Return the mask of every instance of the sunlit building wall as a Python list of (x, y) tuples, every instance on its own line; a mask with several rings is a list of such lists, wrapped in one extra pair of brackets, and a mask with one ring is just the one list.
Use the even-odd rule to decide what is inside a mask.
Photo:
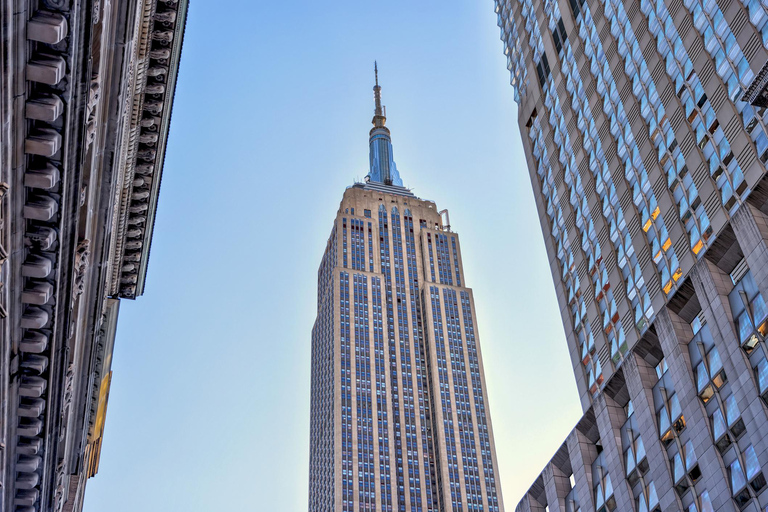
[(768, 346), (765, 342), (768, 288), (768, 214), (766, 85), (768, 81), (768, 1), (626, 0), (496, 0), (496, 10), (518, 108), (518, 120), (584, 416), (519, 503), (518, 510), (651, 511), (767, 510), (768, 495), (764, 470), (768, 468)]
[(434, 202), (417, 198), (402, 183), (392, 157), (392, 145), (377, 81), (375, 92), (376, 108), (370, 138), (370, 173), (365, 182), (355, 184), (345, 190), (318, 273), (318, 314), (312, 333), (312, 367), (309, 511), (504, 512), (477, 329), (477, 321), (472, 291), (465, 283), (459, 236), (447, 223), (447, 212), (439, 212)]

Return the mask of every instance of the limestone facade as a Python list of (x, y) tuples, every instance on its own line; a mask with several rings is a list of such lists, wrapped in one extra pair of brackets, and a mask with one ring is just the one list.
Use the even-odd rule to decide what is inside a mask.
[(64, 0), (7, 0), (0, 2), (0, 142), (0, 442), (0, 511), (18, 512), (81, 511), (86, 480), (97, 473), (111, 378), (111, 359), (120, 301), (140, 296), (143, 291), (187, 10), (187, 0), (95, 0), (87, 2)]

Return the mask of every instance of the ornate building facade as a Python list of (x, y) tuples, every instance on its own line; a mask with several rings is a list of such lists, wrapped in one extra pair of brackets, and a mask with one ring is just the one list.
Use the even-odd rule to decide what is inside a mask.
[(496, 0), (496, 9), (518, 108), (518, 120), (584, 415), (518, 505), (518, 511), (768, 511), (766, 472), (768, 468), (768, 312), (764, 298), (768, 298), (768, 118), (765, 101), (768, 78), (768, 2), (755, 0)]
[(111, 358), (120, 300), (139, 297), (143, 291), (187, 9), (187, 0), (91, 0), (1, 0), (0, 5), (0, 142), (0, 424), (0, 511), (16, 512), (81, 511), (86, 480), (97, 472), (111, 377)]
[(370, 138), (370, 172), (365, 183), (354, 184), (344, 193), (318, 273), (318, 314), (312, 333), (311, 434), (309, 512), (396, 511), (504, 511), (485, 385), (473, 295), (464, 275), (459, 237), (448, 225), (447, 211), (439, 212), (434, 202), (420, 199), (403, 187), (392, 156), (392, 144), (377, 80), (374, 90), (376, 107)]

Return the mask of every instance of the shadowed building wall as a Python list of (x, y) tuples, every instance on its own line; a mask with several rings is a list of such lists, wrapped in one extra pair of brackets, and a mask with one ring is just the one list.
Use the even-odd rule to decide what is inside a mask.
[(111, 379), (111, 361), (120, 302), (143, 294), (187, 9), (187, 0), (72, 1), (68, 0), (0, 1), (0, 142), (0, 439), (0, 512), (68, 512), (82, 510), (86, 481), (98, 471)]

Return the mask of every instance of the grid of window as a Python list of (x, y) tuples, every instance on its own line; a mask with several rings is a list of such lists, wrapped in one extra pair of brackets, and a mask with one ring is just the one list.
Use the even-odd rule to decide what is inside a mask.
[[(613, 73), (605, 54), (602, 42), (597, 32), (589, 6), (585, 3), (582, 16), (577, 17), (580, 38), (584, 44), (584, 51), (590, 63), (590, 72), (595, 80), (596, 92), (602, 99), (603, 110), (609, 121), (610, 131), (617, 154), (624, 167), (624, 175), (643, 230), (650, 247), (652, 256), (661, 280), (661, 285), (665, 294), (670, 295), (676, 288), (676, 283), (682, 276), (682, 272), (653, 190), (650, 185), (648, 174), (640, 154), (639, 148), (627, 116), (627, 111), (619, 93)], [(573, 75), (577, 76), (575, 61), (569, 63), (573, 70)], [(590, 111), (584, 107), (584, 112), (588, 115)], [(586, 105), (582, 98), (581, 104)]]
[[(758, 155), (764, 164), (768, 161), (768, 139), (766, 128), (766, 111), (759, 113), (749, 104), (740, 100), (744, 91), (748, 89), (755, 75), (751, 69), (736, 38), (725, 19), (716, 1), (708, 0), (703, 2), (686, 0), (683, 2), (692, 14), (694, 27), (698, 30), (703, 39), (704, 47), (714, 61), (716, 72), (727, 89), (729, 97), (742, 117), (744, 127), (757, 148)], [(763, 37), (768, 34), (765, 29), (766, 14), (764, 6), (756, 2), (749, 2), (750, 18), (759, 17), (758, 23), (762, 23)]]
[(669, 12), (662, 0), (641, 0), (641, 11), (647, 15), (649, 31), (656, 37), (659, 53), (664, 56), (667, 73), (674, 82), (676, 94), (683, 108), (683, 113), (695, 136), (695, 140), (703, 160), (708, 164), (710, 174), (721, 193), (722, 205), (732, 213), (747, 191), (742, 172), (731, 151), (731, 147), (717, 119), (709, 98), (705, 93), (700, 79), (694, 70), (692, 62)]
[(342, 233), (343, 233), (342, 237), (343, 243), (342, 247), (343, 257), (343, 267), (348, 269), (348, 249), (347, 245), (348, 241), (347, 236), (347, 219), (343, 217), (342, 222)]
[(455, 435), (457, 430), (453, 418), (453, 413), (448, 366), (448, 355), (446, 351), (443, 318), (439, 289), (434, 286), (430, 286), (430, 293), (433, 323), (433, 334), (439, 386), (440, 402), (443, 419), (443, 429), (445, 437), (445, 447), (448, 471), (448, 480), (451, 498), (451, 511), (456, 512), (462, 512), (462, 489), (459, 470), (459, 461), (457, 452)]
[[(585, 150), (590, 155), (589, 168), (595, 180), (596, 190), (600, 199), (604, 219), (608, 224), (610, 241), (614, 246), (617, 257), (617, 264), (621, 271), (627, 295), (633, 309), (635, 327), (642, 333), (652, 322), (654, 314), (650, 299), (619, 199), (609, 166), (609, 160), (603, 149), (592, 114), (585, 99), (584, 85), (576, 68), (571, 44), (564, 38), (563, 49), (564, 75), (566, 79), (566, 88), (572, 96), (572, 103)], [(592, 278), (595, 283), (595, 296), (604, 317), (609, 310), (609, 305), (614, 303), (607, 272), (603, 271)], [(626, 351), (626, 345), (623, 329), (618, 329), (615, 336), (610, 335), (612, 359), (616, 365)], [(604, 88), (602, 75), (598, 73), (596, 77), (598, 87)], [(554, 16), (559, 16), (559, 11), (554, 11), (550, 17), (554, 25)], [(593, 69), (598, 68), (598, 62), (593, 58)]]
[(336, 264), (336, 230), (334, 226), (318, 272), (318, 315), (312, 330), (312, 364), (310, 444), (310, 471), (309, 512), (321, 512), (331, 509), (334, 504), (334, 460), (335, 456), (334, 449), (334, 383), (334, 268)]
[[(373, 240), (372, 227), (372, 223), (368, 221), (367, 225), (368, 233), (368, 245), (369, 267), (369, 271), (374, 272)], [(368, 212), (367, 216), (370, 217), (370, 210), (365, 210)]]
[(391, 395), (392, 399), (391, 406), (393, 426), (395, 438), (395, 453), (396, 457), (395, 466), (397, 482), (397, 502), (398, 510), (404, 510), (405, 504), (404, 467), (403, 460), (402, 431), (400, 407), (400, 387), (398, 381), (397, 350), (395, 344), (394, 308), (393, 303), (390, 251), (389, 223), (388, 214), (385, 205), (380, 205), (379, 212), (379, 242), (381, 266), (385, 279), (387, 331), (387, 340), (389, 359), (390, 383), (392, 390)]
[(342, 507), (343, 512), (354, 512), (354, 486), (353, 441), (352, 376), (349, 292), (349, 274), (345, 272), (340, 272), (340, 327), (341, 331), (340, 344), (340, 380), (339, 384), (341, 396), (341, 443)]
[(407, 475), (411, 509), (415, 512), (422, 511), (421, 480), (418, 452), (418, 443), (419, 433), (417, 429), (412, 362), (413, 361), (409, 334), (409, 328), (405, 274), (405, 266), (403, 256), (403, 241), (400, 216), (398, 210), (395, 206), (391, 211), (392, 231), (392, 244), (394, 255), (393, 271), (395, 276), (395, 283), (397, 320), (399, 340), (400, 362), (400, 377), (402, 381), (402, 397), (406, 451), (402, 454), (408, 469)]
[[(628, 340), (642, 337), (635, 354), (648, 360), (664, 356), (646, 350), (657, 343), (658, 330), (651, 328), (660, 307), (667, 303), (680, 318), (694, 315), (695, 302), (675, 302), (674, 296), (688, 271), (715, 242), (717, 229), (726, 247), (733, 232), (719, 231), (745, 200), (768, 161), (768, 109), (741, 101), (763, 63), (768, 41), (768, 2), (764, 0), (640, 0), (636, 2), (621, 0), (496, 0), (496, 11), (520, 114), (535, 190), (549, 250), (563, 307), (570, 313), (567, 337), (578, 345), (582, 361), (574, 363), (582, 395), (599, 393), (605, 371), (615, 370), (622, 363)], [(722, 476), (727, 476), (734, 505), (743, 510), (764, 509), (766, 481), (760, 463), (765, 454), (752, 424), (764, 420), (760, 404), (751, 402), (753, 385), (768, 408), (768, 307), (749, 272), (728, 296), (740, 352), (718, 337), (729, 330), (702, 325), (702, 313), (685, 357), (700, 402), (695, 407), (707, 414), (706, 440), (698, 428), (688, 429), (681, 396), (688, 396), (688, 380), (668, 374), (663, 359), (656, 371), (660, 381), (652, 388), (656, 426), (676, 492), (677, 507), (689, 512), (714, 511), (698, 462), (708, 457), (707, 443), (718, 448)], [(660, 507), (643, 442), (658, 446), (658, 441), (641, 437), (630, 413), (622, 433), (625, 475), (634, 500), (635, 512), (653, 512)], [(602, 463), (593, 466), (592, 486), (597, 511), (616, 509), (610, 479)], [(701, 292), (695, 277), (677, 298), (688, 300), (687, 293)], [(714, 248), (709, 262), (721, 267), (729, 265)], [(736, 229), (737, 241), (745, 252), (752, 241)], [(527, 498), (544, 503), (539, 487), (533, 486)], [(749, 199), (757, 209), (763, 195), (757, 192)], [(608, 365), (602, 337), (609, 348), (613, 365)], [(532, 88), (526, 73), (536, 74)], [(593, 441), (601, 458), (602, 443)], [(752, 372), (741, 372), (745, 360)]]
[(436, 278), (434, 262), (434, 254), (433, 250), (432, 237), (430, 233), (427, 233), (427, 241), (428, 249), (429, 263), (431, 275), (431, 281), (436, 283)]
[(448, 246), (448, 239), (447, 235), (441, 234), (435, 234), (435, 241), (438, 263), (439, 283), (444, 284), (453, 285), (453, 277), (450, 262), (450, 258)]
[[(611, 32), (615, 39), (619, 53), (624, 60), (624, 70), (640, 109), (640, 114), (645, 121), (649, 137), (655, 148), (659, 166), (663, 171), (667, 179), (667, 185), (675, 200), (680, 218), (686, 229), (690, 242), (690, 247), (696, 255), (701, 256), (712, 233), (708, 217), (705, 211), (675, 135), (658, 92), (622, 1), (610, 0), (605, 3), (605, 18), (611, 22)], [(654, 258), (659, 257), (659, 251), (665, 248), (653, 247)]]
[(365, 244), (364, 223), (361, 219), (350, 218), (350, 234), (351, 256), (352, 270), (365, 270)]
[(613, 512), (617, 506), (612, 483), (610, 475), (606, 469), (606, 464), (604, 460), (604, 455), (601, 451), (592, 464), (592, 477), (595, 508), (596, 512)]
[[(579, 341), (582, 363), (585, 370), (590, 393), (596, 394), (603, 382), (601, 363), (597, 357), (593, 332), (587, 314), (587, 306), (582, 294), (579, 274), (576, 267), (573, 250), (573, 244), (569, 241), (562, 204), (560, 202), (555, 184), (554, 174), (545, 142), (545, 137), (538, 115), (530, 122), (529, 133), (533, 148), (533, 155), (536, 160), (542, 195), (546, 198), (547, 212), (551, 226), (551, 230), (562, 272), (561, 279), (565, 286), (575, 333)], [(581, 179), (577, 175), (575, 183), (577, 188), (571, 190), (571, 197), (584, 197), (583, 187), (580, 191)], [(565, 158), (561, 150), (561, 163)], [(589, 239), (585, 238), (584, 242), (588, 244)]]
[(458, 433), (461, 452), (466, 498), (470, 510), (483, 510), (483, 501), (480, 471), (478, 461), (472, 410), (470, 399), (470, 391), (467, 378), (467, 364), (465, 360), (458, 301), (456, 290), (444, 287), (443, 292), (446, 331), (450, 356), (456, 416), (458, 423)]
[(361, 512), (376, 509), (376, 495), (373, 411), (371, 383), (370, 338), (368, 287), (368, 280), (365, 275), (353, 274), (353, 285), (355, 348), (355, 366), (356, 386), (355, 393), (356, 411), (358, 491), (358, 505)]
[(467, 347), (469, 371), (472, 384), (472, 390), (478, 427), (478, 433), (480, 441), (480, 452), (483, 470), (488, 509), (491, 512), (499, 512), (497, 485), (493, 463), (493, 456), (487, 419), (487, 413), (480, 369), (480, 361), (476, 339), (470, 295), (463, 290), (460, 295), (463, 322)]
[[(441, 509), (465, 512), (499, 512), (500, 497), (493, 465), (493, 447), (481, 381), (482, 377), (469, 290), (453, 288), (465, 283), (460, 274), (458, 237), (447, 230), (440, 232), (435, 213), (415, 226), (411, 209), (400, 210), (401, 201), (392, 200), (397, 206), (379, 203), (378, 219), (355, 218), (352, 207), (342, 209), (330, 237), (318, 271), (318, 315), (313, 331), (313, 380), (310, 461), (310, 512), (318, 512), (338, 508), (346, 512), (434, 512)], [(429, 281), (426, 262), (427, 250), (431, 248), (437, 311), (431, 331), (437, 333), (434, 347), (423, 331), (430, 305), (421, 281)], [(374, 251), (378, 251), (379, 269), (373, 258)], [(356, 203), (362, 213), (367, 205)], [(429, 235), (429, 244), (420, 237)], [(419, 232), (429, 224), (429, 232)]]
[(372, 276), (372, 299), (375, 373), (376, 391), (376, 402), (378, 437), (380, 486), (382, 512), (392, 512), (391, 464), (390, 455), (388, 409), (386, 378), (387, 371), (385, 342), (382, 309), (382, 293), (381, 278)]
[[(604, 152), (592, 112), (584, 96), (584, 85), (573, 58), (573, 50), (569, 41), (563, 40), (563, 70), (567, 89), (571, 94), (571, 102), (585, 151), (589, 156), (589, 164), (603, 208), (603, 217), (608, 222), (610, 241), (614, 244), (617, 263), (622, 273), (627, 296), (633, 307), (635, 327), (642, 333), (653, 321), (654, 313), (645, 283), (631, 239), (609, 166), (609, 158)], [(643, 226), (650, 244), (658, 243), (657, 230), (665, 235), (666, 230), (655, 206), (655, 198), (645, 199), (637, 191), (639, 180), (644, 179), (647, 190), (647, 176), (644, 169), (636, 169), (636, 157), (629, 161), (629, 152), (621, 129), (623, 110), (617, 110), (614, 80), (606, 67), (602, 48), (592, 27), (588, 35), (582, 16), (579, 21), (581, 38), (592, 64), (589, 68), (596, 83), (596, 90), (603, 98), (603, 109), (610, 120), (611, 134), (624, 164), (628, 188), (633, 191), (633, 199), (637, 208), (649, 217)], [(615, 365), (621, 361), (628, 348), (624, 328), (618, 314), (606, 267), (598, 251), (594, 257), (598, 262), (598, 269), (590, 269), (595, 291), (595, 296), (603, 321), (603, 329), (610, 345), (611, 357)], [(555, 18), (560, 19), (559, 9), (554, 3), (550, 16), (551, 29), (556, 30)], [(655, 261), (662, 276), (668, 263), (660, 252)], [(588, 209), (586, 197), (581, 196), (582, 210)], [(565, 130), (565, 123), (560, 119), (560, 129)], [(667, 243), (664, 250), (670, 250), (671, 243)], [(583, 4), (579, 11), (589, 8)], [(594, 239), (594, 227), (591, 231)]]
[(435, 501), (437, 497), (433, 495), (434, 474), (430, 466), (429, 449), (430, 444), (426, 426), (431, 423), (431, 417), (427, 395), (428, 384), (426, 369), (426, 356), (424, 346), (423, 328), (421, 316), (421, 304), (418, 297), (419, 281), (413, 218), (410, 210), (406, 209), (404, 213), (404, 229), (406, 244), (406, 256), (409, 280), (409, 294), (415, 359), (418, 402), (418, 409), (423, 457), (422, 463), (424, 470), (424, 487), (426, 494), (428, 511), (436, 505)]
[(456, 284), (458, 287), (462, 287), (459, 267), (459, 263), (457, 247), (456, 242), (456, 237), (452, 235), (451, 240), (453, 255), (454, 267), (456, 279)]
[(757, 392), (768, 406), (768, 346), (765, 338), (768, 333), (768, 307), (758, 289), (751, 272), (749, 270), (736, 285), (729, 295), (730, 305), (741, 347), (748, 359), (753, 370)]

